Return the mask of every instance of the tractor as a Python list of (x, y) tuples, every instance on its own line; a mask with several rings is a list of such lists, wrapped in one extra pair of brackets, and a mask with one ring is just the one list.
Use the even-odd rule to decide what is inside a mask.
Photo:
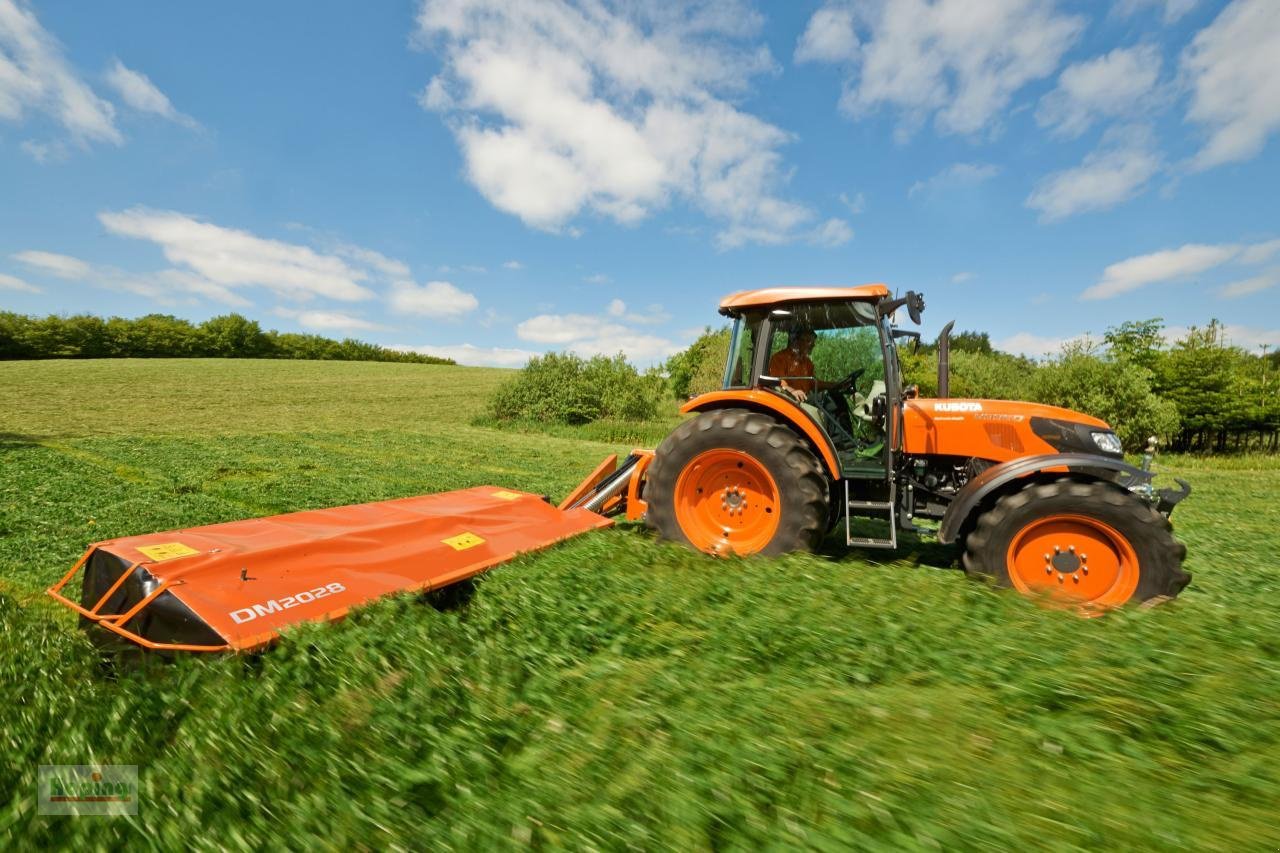
[[(958, 543), (965, 572), (1023, 592), (1092, 610), (1175, 597), (1191, 579), (1181, 568), (1186, 548), (1172, 536), (1169, 515), (1191, 487), (1155, 490), (1148, 452), (1140, 468), (1125, 463), (1121, 443), (1107, 422), (1066, 409), (1024, 402), (948, 397), (949, 323), (938, 338), (939, 397), (927, 400), (904, 382), (896, 344), (904, 339), (919, 343), (919, 333), (894, 325), (899, 310), (919, 325), (924, 299), (914, 292), (895, 298), (883, 283), (854, 287), (775, 288), (738, 292), (721, 301), (720, 312), (733, 321), (722, 387), (683, 403), (686, 420), (655, 449), (606, 459), (557, 506), (539, 494), (492, 486), (118, 538), (93, 544), (48, 592), (100, 635), (163, 652), (251, 651), (266, 647), (293, 624), (342, 618), (351, 608), (396, 592), (438, 590), (474, 576), (517, 556), (611, 524), (613, 515), (644, 521), (662, 537), (720, 556), (813, 551), (840, 527), (848, 547), (896, 549), (900, 532), (933, 534), (943, 543)], [(78, 601), (62, 591), (82, 572)]]
[(828, 534), (841, 527), (847, 547), (897, 549), (900, 532), (931, 533), (942, 543), (958, 543), (965, 572), (1020, 591), (1099, 608), (1176, 596), (1191, 579), (1181, 567), (1187, 549), (1172, 536), (1169, 514), (1191, 488), (1154, 490), (1148, 455), (1141, 469), (1125, 463), (1121, 442), (1106, 422), (1075, 411), (1027, 402), (949, 398), (949, 323), (938, 339), (939, 397), (929, 400), (904, 383), (898, 353), (899, 340), (919, 341), (919, 333), (897, 327), (892, 320), (903, 308), (918, 326), (924, 299), (913, 291), (896, 299), (882, 283), (855, 287), (772, 288), (735, 293), (722, 300), (719, 312), (733, 321), (722, 389), (691, 398), (680, 411), (693, 415), (661, 442), (646, 469), (642, 491), (647, 522), (661, 536), (713, 554), (766, 555), (815, 550)]

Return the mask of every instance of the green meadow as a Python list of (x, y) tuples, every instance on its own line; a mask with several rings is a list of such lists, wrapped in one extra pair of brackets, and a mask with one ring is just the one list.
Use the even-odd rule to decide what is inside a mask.
[[(261, 655), (103, 659), (69, 614), (42, 594), (94, 540), (263, 515), (491, 484), (562, 496), (605, 455), (663, 432), (599, 424), (581, 428), (500, 430), (484, 425), (484, 401), (509, 372), (438, 365), (230, 360), (0, 362), (0, 847), (177, 848), (499, 849), (520, 847), (730, 849), (764, 848), (1275, 849), (1280, 839), (1280, 459), (1167, 457), (1157, 464), (1195, 487), (1173, 518), (1194, 580), (1176, 602), (1084, 620), (965, 579), (950, 548), (911, 538), (896, 555), (841, 551), (776, 559), (716, 560), (656, 541), (642, 525), (621, 525), (503, 565), (480, 579), (469, 599), (446, 607), (411, 594), (373, 604), (335, 625), (302, 626)], [(35, 780), (39, 764), (137, 764), (141, 789), (136, 819), (38, 816)]]

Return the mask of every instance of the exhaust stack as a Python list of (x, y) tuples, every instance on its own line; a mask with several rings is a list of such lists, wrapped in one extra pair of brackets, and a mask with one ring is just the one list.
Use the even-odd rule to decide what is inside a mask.
[(949, 365), (950, 335), (955, 323), (954, 319), (942, 329), (937, 340), (938, 362), (938, 398), (949, 398)]

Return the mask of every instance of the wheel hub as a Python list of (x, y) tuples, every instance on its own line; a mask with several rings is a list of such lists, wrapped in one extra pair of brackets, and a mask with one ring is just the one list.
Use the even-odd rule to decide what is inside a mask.
[(1053, 515), (1027, 523), (1010, 542), (1007, 560), (1010, 581), (1014, 587), (1027, 594), (1047, 593), (1051, 597), (1089, 605), (1104, 606), (1121, 603), (1132, 595), (1138, 580), (1138, 564), (1135, 551), (1126, 538), (1113, 528), (1096, 518), (1074, 515)]
[(706, 451), (693, 458), (682, 471), (676, 485), (677, 520), (684, 534), (695, 547), (713, 553), (751, 554), (766, 547), (777, 531), (780, 512), (780, 498), (776, 484), (767, 469), (758, 460), (743, 452), (725, 448)]

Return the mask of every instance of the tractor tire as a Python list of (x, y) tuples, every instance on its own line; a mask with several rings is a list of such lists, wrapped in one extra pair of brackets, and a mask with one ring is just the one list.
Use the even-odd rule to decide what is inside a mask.
[(826, 532), (829, 512), (829, 481), (821, 462), (795, 432), (769, 416), (741, 409), (721, 409), (703, 413), (679, 426), (658, 447), (645, 484), (648, 523), (663, 539), (680, 542), (711, 554), (778, 554), (816, 549)]
[(1125, 604), (1174, 598), (1192, 578), (1181, 567), (1187, 549), (1173, 537), (1170, 522), (1148, 503), (1112, 483), (1065, 480), (1031, 484), (998, 499), (992, 508), (980, 516), (966, 540), (962, 563), (968, 576), (994, 580), (999, 586), (1014, 587), (1023, 593), (1101, 609)]

